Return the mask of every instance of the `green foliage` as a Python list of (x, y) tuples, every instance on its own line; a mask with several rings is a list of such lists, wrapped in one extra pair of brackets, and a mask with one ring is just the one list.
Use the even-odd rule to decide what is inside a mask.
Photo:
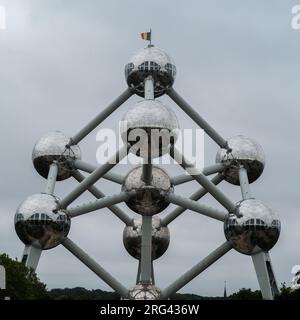
[(3, 298), (4, 296), (8, 296), (12, 299), (19, 300), (27, 300), (44, 299), (48, 299), (49, 297), (46, 289), (46, 285), (40, 282), (35, 273), (32, 269), (27, 268), (24, 264), (16, 260), (11, 259), (8, 255), (2, 254), (0, 257), (0, 264), (4, 266), (6, 270), (6, 290), (0, 290), (0, 298)]
[(250, 289), (242, 288), (237, 292), (231, 295), (226, 299), (231, 300), (262, 300), (262, 296), (260, 291), (253, 291)]
[(84, 288), (80, 287), (60, 289), (53, 289), (49, 291), (49, 295), (51, 299), (56, 300), (120, 300), (120, 296), (117, 293), (113, 292), (109, 292), (103, 291), (99, 289), (93, 290), (88, 290)]
[[(262, 296), (260, 291), (251, 291), (251, 289), (247, 289), (243, 288), (236, 293), (235, 293), (228, 297), (229, 300), (262, 300)], [(293, 290), (289, 287), (287, 287), (285, 283), (283, 283), (280, 289), (280, 293), (274, 298), (277, 300), (300, 300), (300, 290)]]
[(177, 293), (173, 295), (170, 300), (221, 300), (224, 298), (220, 297), (205, 297), (194, 294), (181, 294)]
[(276, 298), (276, 300), (300, 300), (300, 289), (296, 290), (292, 290), (289, 286), (288, 288), (285, 283), (283, 283), (281, 288), (280, 293)]
[[(47, 291), (46, 286), (37, 277), (35, 273), (32, 269), (28, 269), (24, 264), (16, 260), (11, 259), (8, 255), (2, 254), (0, 257), (0, 264), (4, 266), (6, 270), (6, 290), (0, 290), (0, 300), (7, 296), (14, 300), (43, 300), (47, 299), (56, 300), (119, 300), (120, 296), (116, 293), (103, 291), (99, 289), (95, 290), (90, 290), (80, 287), (60, 289), (54, 289)], [(227, 297), (228, 300), (262, 300), (261, 291), (253, 291), (250, 289), (242, 288), (237, 292)], [(292, 290), (283, 283), (279, 295), (275, 298), (278, 300), (300, 300), (300, 290)], [(193, 294), (175, 294), (172, 298), (172, 300), (216, 300), (225, 299), (222, 297), (204, 297)]]

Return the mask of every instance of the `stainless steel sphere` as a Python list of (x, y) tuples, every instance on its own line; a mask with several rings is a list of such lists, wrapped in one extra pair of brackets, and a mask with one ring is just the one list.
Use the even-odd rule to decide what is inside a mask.
[(248, 199), (242, 201), (237, 204), (237, 213), (242, 216), (240, 218), (233, 214), (229, 215), (224, 224), (224, 231), (227, 240), (231, 242), (234, 248), (239, 252), (244, 254), (251, 255), (263, 251), (269, 251), (276, 243), (280, 234), (280, 222), (276, 214), (260, 200), (252, 199)]
[[(153, 216), (152, 221), (152, 261), (162, 256), (166, 251), (169, 245), (170, 239), (170, 235), (169, 230), (167, 226), (162, 226), (161, 219), (157, 216)], [(123, 242), (126, 249), (129, 254), (133, 257), (137, 259), (141, 259), (141, 249), (142, 227), (142, 217), (138, 217), (133, 220), (133, 226), (125, 226), (123, 234)]]
[(149, 285), (138, 284), (129, 290), (129, 296), (128, 294), (129, 300), (157, 300), (160, 298), (161, 290), (157, 287), (153, 285), (149, 284)]
[(46, 134), (39, 139), (35, 145), (32, 154), (32, 158), (34, 166), (38, 173), (45, 178), (47, 178), (50, 165), (56, 160), (58, 164), (58, 172), (57, 179), (58, 181), (68, 179), (71, 175), (71, 167), (69, 161), (73, 159), (81, 159), (81, 153), (78, 145), (74, 145), (69, 148), (66, 148), (66, 145), (70, 142), (70, 138), (69, 138), (61, 132), (57, 131), (53, 131)]
[(165, 209), (170, 203), (164, 197), (175, 190), (174, 189), (171, 183), (168, 175), (165, 171), (158, 167), (152, 166), (152, 180), (150, 185), (146, 184), (142, 179), (142, 166), (140, 166), (135, 168), (128, 173), (122, 186), (122, 191), (136, 191), (136, 194), (130, 197), (126, 203), (128, 207), (137, 213), (143, 215), (152, 216), (159, 213)]
[(228, 140), (228, 146), (232, 151), (228, 153), (226, 149), (220, 148), (216, 156), (216, 162), (225, 164), (224, 176), (226, 181), (230, 183), (235, 185), (239, 185), (239, 169), (242, 164), (247, 171), (248, 175), (249, 183), (254, 182), (262, 173), (264, 169), (265, 163), (265, 157), (264, 152), (262, 148), (258, 143), (253, 140), (242, 135), (237, 136), (233, 137)]
[(122, 140), (131, 144), (130, 152), (135, 154), (144, 158), (156, 158), (161, 156), (167, 152), (170, 145), (176, 142), (178, 135), (179, 124), (175, 113), (168, 106), (157, 100), (144, 100), (137, 103), (130, 108), (123, 118), (120, 126)]
[(156, 47), (152, 46), (148, 46), (148, 47), (141, 49), (130, 59), (128, 64), (125, 67), (125, 75), (128, 86), (134, 88), (137, 95), (144, 97), (144, 81), (150, 74), (154, 80), (154, 89), (155, 97), (158, 97), (164, 94), (167, 88), (171, 87), (173, 85), (176, 75), (176, 68), (170, 56), (162, 50)]
[(15, 215), (15, 230), (21, 241), (26, 245), (31, 245), (37, 248), (46, 250), (53, 248), (60, 244), (63, 238), (67, 236), (70, 229), (71, 222), (69, 216), (59, 210), (57, 213), (52, 212), (57, 208), (58, 199), (55, 196), (47, 194), (34, 194), (26, 199), (18, 208)]

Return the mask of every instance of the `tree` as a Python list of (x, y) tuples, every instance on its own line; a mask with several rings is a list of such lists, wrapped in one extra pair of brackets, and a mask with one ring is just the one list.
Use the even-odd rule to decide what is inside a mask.
[(49, 299), (49, 297), (46, 289), (46, 285), (41, 282), (37, 277), (33, 269), (29, 269), (22, 263), (16, 260), (11, 259), (8, 255), (2, 254), (0, 257), (0, 264), (4, 266), (6, 270), (6, 290), (0, 290), (0, 299), (3, 299), (4, 296), (7, 296), (15, 300), (22, 300), (45, 299)]
[(49, 295), (51, 299), (56, 300), (120, 300), (120, 295), (114, 292), (109, 292), (103, 291), (99, 289), (94, 290), (90, 290), (80, 287), (74, 287), (76, 288), (53, 289), (49, 291)]
[(253, 291), (250, 289), (242, 288), (237, 292), (233, 294), (228, 297), (228, 300), (262, 300), (262, 296), (260, 291)]
[(300, 300), (300, 289), (294, 290), (292, 290), (289, 286), (288, 288), (284, 282), (280, 290), (280, 294), (275, 298), (278, 300)]

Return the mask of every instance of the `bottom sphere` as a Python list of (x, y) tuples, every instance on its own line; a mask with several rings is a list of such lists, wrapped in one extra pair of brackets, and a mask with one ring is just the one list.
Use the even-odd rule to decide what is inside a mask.
[[(157, 216), (152, 216), (152, 259), (154, 260), (160, 257), (165, 253), (168, 248), (170, 240), (170, 235), (168, 227), (161, 225), (161, 219)], [(141, 255), (141, 249), (142, 227), (142, 217), (138, 217), (133, 220), (133, 226), (126, 226), (123, 233), (123, 242), (126, 249), (129, 254), (136, 259), (140, 259)]]
[(157, 287), (153, 285), (147, 285), (139, 284), (129, 290), (129, 300), (158, 300), (160, 296), (161, 290)]

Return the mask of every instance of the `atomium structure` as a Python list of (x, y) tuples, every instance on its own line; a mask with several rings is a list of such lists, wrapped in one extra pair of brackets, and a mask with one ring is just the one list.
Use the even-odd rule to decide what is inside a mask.
[[(128, 88), (75, 135), (70, 138), (60, 132), (51, 132), (43, 136), (34, 147), (32, 155), (33, 164), (38, 173), (47, 180), (44, 192), (30, 196), (18, 207), (15, 216), (15, 230), (20, 239), (25, 245), (22, 261), (28, 266), (36, 269), (42, 251), (62, 245), (120, 295), (122, 299), (144, 300), (167, 299), (232, 249), (242, 254), (251, 256), (261, 290), (264, 299), (273, 299), (278, 290), (270, 258), (269, 251), (277, 242), (280, 232), (280, 221), (273, 211), (265, 204), (251, 195), (249, 185), (257, 180), (264, 170), (265, 158), (261, 146), (252, 139), (239, 135), (226, 140), (195, 111), (173, 88), (177, 68), (169, 55), (151, 44), (137, 52), (125, 67), (125, 75)], [(153, 262), (167, 251), (170, 239), (169, 224), (187, 209), (220, 221), (224, 226), (224, 243), (217, 248), (166, 288), (158, 288), (155, 282)], [(127, 252), (139, 261), (136, 282), (132, 288), (127, 288), (89, 256), (68, 237), (72, 219), (76, 217), (106, 207), (116, 216), (124, 222), (123, 242)], [(121, 128), (121, 136), (125, 145), (106, 163), (97, 167), (82, 161), (79, 143), (102, 122), (134, 94), (143, 98), (131, 107), (123, 117), (127, 125)], [(176, 115), (172, 109), (155, 98), (167, 94), (219, 147), (216, 157), (216, 163), (199, 171), (175, 146), (179, 125)], [(159, 166), (154, 166), (152, 160), (167, 153), (190, 174), (171, 177)], [(125, 177), (110, 171), (114, 166), (130, 153), (131, 152), (142, 158), (142, 164), (128, 172)], [(55, 183), (72, 177), (80, 183), (67, 195), (60, 200), (54, 193)], [(231, 184), (240, 186), (242, 199), (235, 204), (216, 186), (223, 180)], [(106, 195), (94, 185), (101, 178), (120, 184), (120, 193), (115, 195)], [(193, 180), (200, 184), (199, 189), (188, 198), (176, 194), (176, 186)], [(80, 195), (87, 191), (96, 197), (95, 201), (74, 207), (70, 206)], [(213, 208), (198, 201), (209, 193), (225, 208), (222, 210)], [(177, 206), (174, 210), (162, 217), (161, 212), (171, 203)], [(129, 214), (116, 205), (124, 201), (133, 212)], [(132, 142), (138, 134), (139, 146)], [(159, 139), (155, 139), (155, 134), (160, 134)], [(79, 171), (87, 172), (86, 176)], [(210, 179), (206, 176), (215, 175)]]
[(298, 290), (300, 289), (300, 265), (297, 265), (292, 268), (292, 272), (293, 276), (291, 284), (291, 288), (293, 291)]

